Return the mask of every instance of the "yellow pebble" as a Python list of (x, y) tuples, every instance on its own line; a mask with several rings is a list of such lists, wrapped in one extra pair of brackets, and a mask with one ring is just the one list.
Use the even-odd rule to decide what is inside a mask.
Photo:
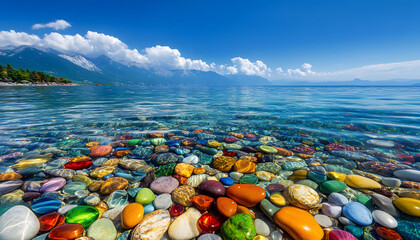
[(258, 235), (254, 237), (253, 240), (270, 240), (266, 237), (261, 235)]
[(287, 205), (286, 204), (286, 202), (284, 197), (280, 194), (272, 194), (270, 197), (270, 201), (275, 204), (281, 206)]
[(347, 175), (343, 173), (333, 172), (328, 172), (327, 175), (327, 177), (333, 180), (336, 180), (344, 182), (344, 179), (345, 181)]
[(207, 180), (211, 180), (220, 181), (216, 178), (218, 177), (212, 176), (211, 176), (207, 178)]

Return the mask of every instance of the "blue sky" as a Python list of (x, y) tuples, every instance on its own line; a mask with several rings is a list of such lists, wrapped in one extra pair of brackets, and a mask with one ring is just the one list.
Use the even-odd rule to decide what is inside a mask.
[[(238, 74), (260, 75), (272, 79), (326, 79), (349, 80), (355, 77), (374, 80), (381, 80), (385, 78), (420, 78), (420, 1), (357, 1), (197, 1), (108, 1), (24, 1), (15, 0), (2, 3), (2, 13), (0, 17), (0, 31), (11, 31), (42, 37), (54, 31), (62, 35), (80, 35), (85, 39), (88, 31), (117, 38), (126, 45), (129, 50), (137, 49), (140, 55), (135, 60), (140, 66), (158, 69), (163, 68), (176, 68), (212, 70), (225, 74), (235, 74), (233, 68), (228, 71), (228, 67), (235, 67)], [(62, 18), (72, 26), (64, 29), (43, 28), (33, 29), (33, 24), (45, 24)], [(15, 41), (18, 46), (21, 41), (8, 35), (0, 38), (0, 47)], [(185, 60), (169, 59), (171, 54), (170, 50), (177, 50)], [(169, 49), (152, 49), (150, 53), (145, 53), (146, 48), (158, 46), (169, 46)], [(111, 58), (124, 62), (124, 57), (110, 53)], [(192, 61), (200, 60), (210, 67), (198, 66), (202, 63), (188, 63), (188, 59)], [(73, 49), (65, 53), (74, 54), (80, 53)], [(134, 61), (131, 57), (126, 62)], [(41, 45), (48, 46), (44, 41)], [(216, 64), (212, 69), (211, 63)], [(53, 41), (60, 41), (58, 37)]]

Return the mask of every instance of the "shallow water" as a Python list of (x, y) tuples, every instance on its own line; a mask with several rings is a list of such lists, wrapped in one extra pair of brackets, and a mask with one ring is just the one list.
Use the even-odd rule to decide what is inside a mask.
[(324, 136), (354, 138), (359, 140), (364, 138), (399, 139), (414, 141), (420, 140), (420, 87), (294, 87), (272, 86), (224, 86), (220, 87), (186, 86), (121, 87), (117, 86), (108, 87), (96, 86), (59, 87), (0, 87), (0, 145), (10, 145), (15, 141), (21, 141), (23, 137), (34, 136), (47, 130), (55, 132), (58, 138), (64, 132), (87, 136), (102, 135), (104, 131), (116, 131), (110, 134), (134, 130), (139, 131), (162, 127), (174, 129), (183, 129), (187, 127), (200, 127), (209, 128), (219, 125), (224, 126), (249, 127), (250, 131), (275, 129), (279, 130), (300, 129), (306, 132)]

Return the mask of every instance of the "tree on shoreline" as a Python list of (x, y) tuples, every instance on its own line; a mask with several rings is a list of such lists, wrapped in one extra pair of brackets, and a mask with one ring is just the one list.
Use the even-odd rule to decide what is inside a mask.
[(32, 71), (28, 69), (25, 70), (21, 68), (17, 69), (15, 69), (9, 64), (7, 64), (6, 68), (0, 65), (0, 81), (6, 81), (16, 83), (71, 83), (71, 81), (65, 78), (60, 78), (41, 72)]

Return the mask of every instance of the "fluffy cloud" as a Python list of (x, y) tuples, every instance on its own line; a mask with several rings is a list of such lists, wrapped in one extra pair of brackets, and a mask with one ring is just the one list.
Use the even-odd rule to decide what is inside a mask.
[(26, 32), (16, 32), (13, 30), (9, 31), (0, 31), (0, 47), (11, 46), (32, 45), (39, 45), (41, 41), (41, 40), (38, 36), (25, 33)]
[(36, 29), (47, 28), (52, 28), (56, 30), (61, 30), (65, 29), (72, 26), (71, 25), (71, 24), (64, 20), (57, 20), (54, 22), (52, 22), (44, 24), (34, 24), (32, 27), (32, 29)]
[(236, 57), (231, 59), (231, 60), (234, 65), (232, 66), (221, 66), (220, 72), (227, 74), (235, 74), (240, 73), (238, 74), (253, 75), (257, 75), (263, 77), (269, 77), (271, 72), (272, 72), (270, 68), (265, 64), (262, 61), (258, 60), (254, 62), (252, 62), (248, 59), (239, 57)]

